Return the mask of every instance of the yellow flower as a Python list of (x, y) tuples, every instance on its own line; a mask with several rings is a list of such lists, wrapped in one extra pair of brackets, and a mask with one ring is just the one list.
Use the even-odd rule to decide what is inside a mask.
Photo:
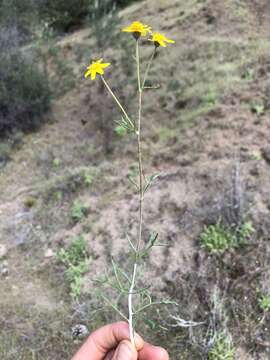
[(87, 70), (84, 75), (85, 77), (86, 78), (90, 76), (91, 74), (91, 80), (93, 80), (96, 78), (96, 74), (104, 75), (104, 69), (110, 65), (110, 63), (102, 63), (102, 60), (104, 59), (100, 59), (96, 61), (93, 61), (87, 68)]
[(166, 36), (160, 33), (156, 32), (155, 31), (152, 35), (152, 37), (151, 41), (154, 42), (155, 46), (158, 47), (160, 46), (165, 47), (167, 46), (166, 43), (171, 43), (171, 44), (175, 43), (175, 41), (167, 38)]
[(151, 27), (150, 27), (147, 25), (140, 23), (142, 22), (136, 21), (129, 25), (129, 26), (122, 29), (123, 32), (128, 32), (133, 33), (133, 36), (137, 39), (141, 36), (145, 36), (149, 33), (151, 33)]

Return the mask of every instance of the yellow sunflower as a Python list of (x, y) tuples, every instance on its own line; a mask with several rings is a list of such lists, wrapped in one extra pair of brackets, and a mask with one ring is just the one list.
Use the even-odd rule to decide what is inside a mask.
[(136, 39), (137, 39), (141, 36), (145, 36), (149, 33), (151, 33), (151, 27), (142, 23), (138, 21), (135, 21), (130, 25), (122, 29), (123, 32), (128, 32), (132, 33), (135, 38)]
[(111, 63), (102, 63), (103, 59), (98, 59), (100, 60), (94, 61), (87, 67), (87, 70), (84, 75), (85, 77), (86, 78), (90, 76), (91, 76), (91, 80), (93, 80), (96, 78), (96, 74), (103, 75), (104, 73), (104, 69), (111, 65), (109, 64)]
[(167, 38), (166, 36), (160, 33), (156, 32), (155, 31), (152, 35), (151, 41), (154, 42), (154, 43), (156, 47), (163, 46), (161, 47), (165, 47), (168, 45), (165, 43), (171, 44), (175, 43), (175, 41)]

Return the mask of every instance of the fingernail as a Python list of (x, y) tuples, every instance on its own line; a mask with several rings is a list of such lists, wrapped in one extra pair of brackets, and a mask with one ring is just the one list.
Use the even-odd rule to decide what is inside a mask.
[(116, 360), (133, 360), (133, 352), (131, 347), (132, 345), (126, 342), (122, 342), (119, 347), (117, 353)]
[(140, 335), (136, 333), (134, 335), (135, 345), (136, 343), (136, 348), (137, 350), (141, 350), (144, 345), (144, 341)]

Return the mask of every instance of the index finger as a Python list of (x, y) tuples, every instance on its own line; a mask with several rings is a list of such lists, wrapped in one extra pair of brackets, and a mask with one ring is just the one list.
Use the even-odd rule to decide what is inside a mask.
[[(91, 360), (99, 360), (105, 356), (109, 351), (117, 346), (121, 341), (126, 340), (130, 340), (129, 327), (127, 323), (123, 322), (119, 322), (113, 324), (107, 325), (97, 330), (91, 334), (83, 345), (80, 349), (72, 359), (73, 360), (88, 360), (91, 354)], [(135, 339), (136, 349), (139, 350), (143, 348), (144, 343), (141, 337), (136, 334)]]
[(142, 350), (139, 351), (139, 357), (138, 355), (139, 360), (153, 360), (151, 359), (160, 360), (169, 360), (169, 356), (166, 350), (160, 347), (152, 345), (148, 343), (145, 343), (142, 349)]

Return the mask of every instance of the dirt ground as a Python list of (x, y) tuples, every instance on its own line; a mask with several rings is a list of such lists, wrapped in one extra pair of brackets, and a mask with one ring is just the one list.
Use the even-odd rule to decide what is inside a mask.
[[(168, 348), (172, 359), (207, 359), (211, 332), (222, 329), (231, 335), (236, 349), (235, 360), (268, 359), (270, 350), (269, 312), (262, 312), (257, 305), (258, 290), (270, 293), (269, 196), (270, 166), (270, 100), (269, 22), (270, 8), (267, 1), (217, 1), (148, 0), (136, 3), (120, 13), (122, 24), (138, 19), (164, 32), (176, 41), (176, 45), (160, 50), (150, 74), (151, 80), (160, 84), (160, 89), (145, 93), (143, 117), (143, 149), (146, 175), (161, 172), (160, 177), (145, 197), (144, 240), (153, 231), (158, 232), (160, 241), (168, 246), (153, 249), (141, 275), (141, 282), (150, 283), (155, 298), (169, 297), (178, 302), (179, 306), (150, 313), (155, 321), (141, 324), (141, 331), (150, 340)], [(76, 86), (55, 100), (49, 122), (36, 132), (25, 136), (19, 149), (14, 151), (9, 162), (0, 171), (0, 359), (68, 359), (81, 342), (72, 336), (72, 326), (83, 323), (91, 331), (105, 322), (117, 319), (110, 309), (100, 308), (96, 300), (97, 286), (94, 279), (109, 268), (111, 255), (127, 269), (130, 265), (126, 234), (135, 239), (138, 222), (138, 199), (127, 179), (136, 162), (135, 142), (128, 137), (118, 137), (107, 124), (117, 117), (110, 100), (96, 84), (82, 80), (81, 74), (93, 52), (98, 55), (102, 52), (113, 61), (114, 70), (109, 73), (109, 80), (133, 111), (133, 90), (124, 82), (129, 62), (116, 48), (91, 50), (96, 41), (88, 28), (67, 36), (56, 44), (63, 56), (70, 58), (75, 70)], [(244, 247), (230, 250), (223, 256), (210, 255), (200, 245), (200, 235), (205, 226), (216, 223), (221, 217), (230, 218), (235, 195), (241, 202), (245, 218), (251, 221), (256, 231)], [(91, 259), (89, 270), (85, 275), (82, 294), (78, 302), (71, 299), (63, 269), (55, 255), (61, 247), (67, 247), (75, 236), (84, 234)], [(72, 205), (76, 199), (87, 205), (87, 216), (75, 225), (70, 218)], [(173, 315), (205, 324), (194, 329), (181, 327), (174, 323)], [(89, 188), (82, 181), (85, 171), (90, 172), (93, 180)], [(79, 47), (85, 49), (79, 61), (77, 55)], [(224, 310), (217, 310), (216, 295)], [(150, 46), (146, 43), (143, 50), (148, 54)], [(35, 201), (29, 207), (29, 198)]]

